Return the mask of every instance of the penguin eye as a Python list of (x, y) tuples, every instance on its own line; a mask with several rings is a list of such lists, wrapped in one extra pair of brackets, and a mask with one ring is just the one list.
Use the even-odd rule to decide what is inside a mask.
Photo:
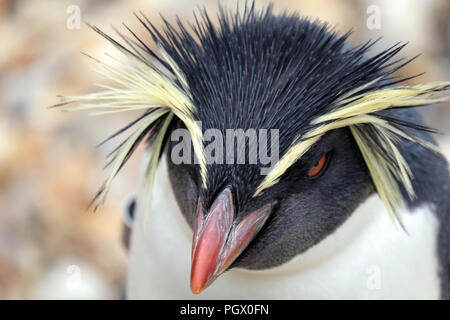
[(324, 154), (318, 161), (316, 164), (309, 169), (308, 174), (309, 177), (314, 177), (316, 176), (323, 171), (327, 162), (327, 154)]

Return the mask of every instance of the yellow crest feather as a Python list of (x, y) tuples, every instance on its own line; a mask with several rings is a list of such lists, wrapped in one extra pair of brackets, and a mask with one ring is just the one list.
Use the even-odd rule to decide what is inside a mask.
[[(382, 79), (379, 78), (350, 92), (336, 101), (336, 108), (332, 111), (318, 117), (311, 121), (312, 129), (301, 137), (296, 139), (288, 150), (272, 169), (256, 189), (254, 196), (258, 196), (266, 189), (276, 184), (287, 169), (305, 154), (323, 135), (332, 130), (344, 127), (349, 127), (365, 161), (376, 189), (390, 214), (395, 216), (395, 210), (404, 203), (399, 183), (401, 184), (411, 198), (415, 197), (411, 181), (413, 176), (408, 164), (403, 157), (397, 147), (400, 138), (406, 139), (437, 152), (437, 147), (430, 143), (409, 135), (392, 125), (388, 121), (376, 116), (376, 112), (392, 108), (428, 105), (441, 102), (449, 99), (448, 97), (438, 98), (431, 97), (434, 92), (446, 90), (450, 87), (450, 82), (443, 82), (386, 88), (359, 94), (358, 93)], [(378, 145), (394, 162), (388, 162), (372, 145)], [(373, 141), (373, 137), (367, 133), (369, 126), (378, 141)], [(396, 217), (401, 222), (400, 217)]]
[(195, 109), (185, 76), (163, 48), (159, 46), (160, 55), (171, 69), (170, 71), (157, 61), (144, 60), (127, 50), (95, 27), (96, 31), (103, 35), (119, 49), (128, 58), (126, 62), (119, 65), (103, 63), (95, 59), (102, 67), (99, 73), (113, 82), (114, 86), (104, 85), (96, 85), (104, 90), (98, 92), (79, 96), (70, 96), (63, 99), (62, 105), (73, 103), (78, 104), (67, 108), (68, 111), (83, 110), (98, 110), (91, 115), (98, 115), (135, 110), (142, 110), (150, 112), (134, 124), (135, 129), (115, 151), (109, 156), (108, 160), (111, 164), (112, 168), (108, 178), (97, 196), (100, 203), (103, 201), (110, 187), (112, 181), (120, 169), (134, 145), (145, 131), (159, 119), (163, 119), (162, 124), (156, 135), (155, 141), (152, 145), (153, 149), (153, 154), (147, 165), (145, 185), (146, 189), (150, 192), (162, 147), (162, 142), (171, 119), (175, 116), (182, 121), (190, 133), (195, 154), (199, 163), (203, 187), (206, 188), (206, 177), (207, 173), (202, 134), (201, 129), (195, 121), (194, 117)]

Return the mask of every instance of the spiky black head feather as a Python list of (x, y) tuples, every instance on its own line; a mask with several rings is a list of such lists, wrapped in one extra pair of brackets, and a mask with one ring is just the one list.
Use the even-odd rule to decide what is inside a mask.
[[(201, 19), (196, 19), (192, 33), (179, 22), (178, 31), (166, 21), (166, 33), (162, 35), (150, 24), (154, 40), (160, 42), (185, 75), (196, 107), (195, 119), (201, 122), (203, 131), (210, 129), (219, 129), (225, 137), (226, 129), (279, 129), (279, 154), (284, 155), (295, 140), (311, 130), (315, 126), (310, 124), (312, 120), (333, 110), (335, 101), (350, 91), (369, 83), (380, 77), (382, 80), (368, 87), (364, 91), (378, 90), (401, 82), (406, 79), (392, 80), (391, 74), (406, 64), (402, 59), (392, 62), (392, 58), (405, 46), (398, 44), (370, 58), (366, 57), (368, 50), (377, 41), (371, 41), (353, 48), (346, 42), (351, 32), (341, 35), (331, 30), (327, 24), (300, 17), (297, 13), (274, 15), (271, 6), (258, 12), (253, 6), (245, 9), (243, 14), (234, 14), (221, 9), (219, 16), (220, 29), (212, 23), (206, 11), (200, 11)], [(238, 209), (242, 211), (264, 177), (260, 173), (260, 165), (250, 165), (247, 160), (246, 165), (236, 164), (208, 164), (207, 190), (201, 190), (205, 206), (210, 205), (219, 191), (229, 183), (236, 191)]]

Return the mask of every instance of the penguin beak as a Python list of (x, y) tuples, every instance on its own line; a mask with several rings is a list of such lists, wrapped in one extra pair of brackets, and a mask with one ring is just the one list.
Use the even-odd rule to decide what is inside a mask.
[(205, 218), (202, 207), (199, 201), (194, 229), (194, 235), (192, 249), (191, 281), (190, 283), (191, 291), (196, 294), (200, 293), (207, 287), (221, 274), (226, 270), (248, 245), (265, 223), (271, 212), (271, 204), (268, 204), (252, 212), (239, 221), (235, 221), (234, 206), (231, 188), (227, 187), (219, 194)]

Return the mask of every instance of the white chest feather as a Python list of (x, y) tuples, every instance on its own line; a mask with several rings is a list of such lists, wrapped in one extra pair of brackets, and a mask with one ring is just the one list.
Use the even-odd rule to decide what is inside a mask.
[(189, 284), (190, 258), (192, 233), (178, 209), (167, 175), (166, 160), (162, 159), (156, 178), (151, 212), (144, 227), (145, 214), (142, 210), (137, 212), (131, 243), (127, 287), (128, 297), (134, 299), (331, 299), (433, 299), (439, 298), (439, 285), (436, 246), (437, 222), (430, 209), (426, 207), (402, 215), (408, 234), (393, 224), (377, 196), (372, 196), (335, 232), (320, 243), (303, 254), (299, 255), (283, 266), (263, 271), (231, 270), (220, 277), (200, 295), (190, 293)]

